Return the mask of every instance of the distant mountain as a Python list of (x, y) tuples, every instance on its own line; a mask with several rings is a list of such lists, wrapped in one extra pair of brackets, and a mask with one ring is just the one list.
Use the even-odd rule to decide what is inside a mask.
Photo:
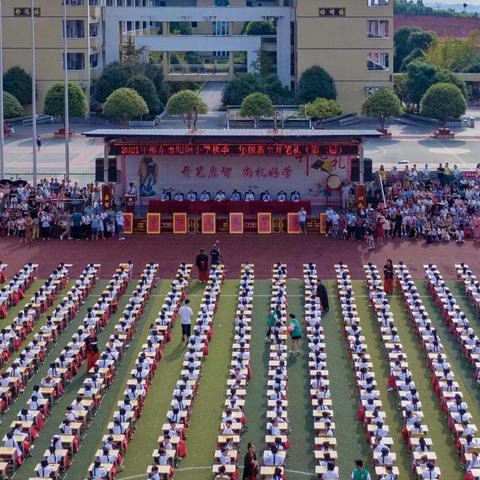
[[(444, 10), (452, 9), (457, 12), (463, 12), (463, 3), (449, 3), (438, 1), (426, 0), (428, 1), (424, 1), (424, 5), (437, 9), (446, 9)], [(464, 2), (468, 4), (466, 11), (468, 13), (473, 13), (475, 12), (480, 13), (480, 5), (473, 4), (467, 1), (466, 2)]]

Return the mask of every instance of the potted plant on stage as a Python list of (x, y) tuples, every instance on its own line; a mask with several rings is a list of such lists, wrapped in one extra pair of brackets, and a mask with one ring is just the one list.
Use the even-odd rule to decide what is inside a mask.
[[(65, 97), (64, 82), (60, 82), (55, 84), (49, 89), (45, 98), (44, 114), (52, 117), (61, 118), (64, 124), (64, 127), (55, 132), (55, 136), (65, 137)], [(68, 105), (70, 117), (75, 117), (80, 118), (85, 117), (88, 111), (88, 103), (86, 95), (77, 83), (68, 83)], [(71, 136), (74, 132), (70, 128), (69, 135)]]
[(168, 114), (181, 116), (188, 130), (193, 131), (197, 130), (198, 124), (198, 115), (204, 114), (208, 113), (208, 107), (197, 92), (190, 90), (181, 90), (170, 97), (166, 106), (166, 111)]
[(370, 95), (362, 106), (362, 114), (367, 117), (371, 118), (375, 118), (379, 120), (380, 126), (379, 130), (382, 134), (382, 138), (391, 138), (391, 134), (385, 127), (386, 120), (390, 117), (400, 115), (402, 111), (401, 103), (397, 95), (391, 90), (384, 88), (380, 88)]
[(421, 100), (421, 107), (420, 111), (422, 116), (433, 118), (442, 122), (442, 127), (434, 132), (434, 137), (441, 139), (450, 139), (454, 138), (454, 134), (447, 126), (447, 122), (453, 120), (457, 120), (466, 112), (466, 101), (460, 89), (455, 85), (451, 83), (437, 83), (428, 88)]

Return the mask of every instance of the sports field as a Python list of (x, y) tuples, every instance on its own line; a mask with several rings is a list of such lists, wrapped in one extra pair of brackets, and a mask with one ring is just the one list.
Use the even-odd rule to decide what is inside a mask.
[[(195, 398), (186, 441), (187, 455), (174, 470), (175, 479), (211, 479), (214, 456), (224, 402), (231, 357), (240, 273), (230, 269), (222, 287), (213, 323), (213, 336), (202, 368), (198, 394)], [(354, 458), (363, 458), (371, 469), (370, 448), (366, 440), (364, 426), (355, 418), (359, 404), (355, 377), (346, 344), (336, 279), (322, 280), (328, 289), (330, 309), (322, 321), (326, 342), (327, 363), (335, 422), (339, 471), (342, 479), (350, 478)], [(144, 407), (116, 478), (121, 479), (146, 478), (147, 467), (153, 463), (152, 456), (172, 399), (172, 392), (181, 370), (185, 349), (181, 341), (180, 325), (178, 321), (173, 329), (171, 341), (164, 346), (164, 357), (159, 363), (146, 397)], [(423, 406), (424, 422), (428, 427), (444, 480), (462, 480), (465, 470), (454, 447), (454, 440), (431, 382), (431, 375), (399, 292), (396, 288), (390, 300), (391, 309)], [(129, 347), (119, 366), (111, 386), (106, 392), (66, 475), (68, 479), (84, 479), (99, 447), (138, 356), (163, 303), (172, 279), (159, 279), (153, 290)], [(241, 457), (245, 451), (247, 442), (255, 442), (259, 455), (263, 452), (266, 427), (266, 385), (269, 345), (265, 340), (266, 320), (270, 308), (271, 280), (267, 278), (255, 278), (250, 349), (252, 376), (248, 383), (245, 407), (246, 425), (241, 434)], [(291, 444), (286, 461), (286, 477), (293, 480), (315, 478), (314, 429), (309, 387), (308, 349), (303, 345), (302, 353), (288, 359), (288, 415), (290, 426), (289, 440)], [(411, 455), (401, 435), (403, 425), (396, 392), (388, 392), (389, 363), (375, 315), (369, 306), (367, 280), (359, 278), (352, 281), (359, 315), (395, 448), (401, 479), (414, 479), (411, 464)], [(416, 279), (416, 284), (432, 323), (442, 339), (444, 349), (475, 424), (480, 426), (480, 391), (472, 370), (431, 296), (423, 279)], [(89, 307), (93, 306), (107, 283), (104, 279), (98, 281), (73, 320), (62, 333), (42, 364), (10, 407), (1, 417), (0, 439), (6, 434), (12, 421), (31, 395), (33, 386), (37, 384), (81, 323)], [(15, 479), (27, 479), (35, 476), (34, 468), (42, 459), (52, 437), (58, 430), (67, 406), (71, 404), (86, 376), (85, 364), (66, 387), (63, 395), (56, 401), (34, 445), (31, 456), (16, 470)], [(305, 299), (303, 278), (287, 278), (288, 311), (303, 319)], [(447, 283), (476, 333), (480, 333), (480, 320), (461, 283), (449, 279)], [(132, 278), (125, 293), (119, 300), (119, 308), (99, 335), (100, 350), (111, 335), (136, 284)], [(32, 284), (19, 304), (9, 309), (2, 325), (9, 325), (42, 282), (40, 278)], [(195, 316), (202, 298), (204, 286), (193, 279), (187, 290)], [(25, 340), (24, 345), (44, 323), (48, 314), (64, 297), (60, 293), (48, 311), (41, 315), (32, 332)], [(2, 368), (3, 372), (21, 352), (22, 346)], [(76, 279), (72, 276), (62, 292), (67, 291)], [(15, 273), (9, 269), (8, 278)], [(134, 275), (143, 268), (139, 265)]]

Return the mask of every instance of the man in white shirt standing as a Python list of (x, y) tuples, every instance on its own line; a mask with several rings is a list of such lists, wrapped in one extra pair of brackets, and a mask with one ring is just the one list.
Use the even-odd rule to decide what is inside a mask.
[(181, 322), (182, 332), (182, 342), (185, 340), (187, 343), (191, 333), (191, 324), (192, 320), (193, 312), (189, 304), (190, 303), (189, 299), (186, 299), (183, 306), (179, 310), (179, 314)]

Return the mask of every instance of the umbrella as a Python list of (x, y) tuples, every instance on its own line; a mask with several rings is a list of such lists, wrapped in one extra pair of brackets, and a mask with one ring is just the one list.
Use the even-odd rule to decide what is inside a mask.
[(19, 187), (19, 186), (23, 186), (27, 185), (28, 182), (27, 181), (22, 179), (18, 179), (13, 182), (13, 185)]

